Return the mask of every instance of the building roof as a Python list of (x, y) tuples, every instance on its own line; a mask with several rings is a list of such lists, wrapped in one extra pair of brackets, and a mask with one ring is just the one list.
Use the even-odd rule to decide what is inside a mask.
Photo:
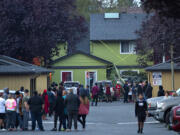
[(65, 56), (59, 58), (53, 61), (52, 61), (51, 65), (56, 63), (67, 58), (72, 56), (76, 54), (81, 54), (85, 55), (94, 59), (102, 62), (108, 64), (112, 64), (112, 63), (108, 61), (101, 58), (95, 56), (88, 53), (86, 53), (82, 51), (78, 51), (74, 52)]
[[(153, 66), (149, 67), (146, 68), (146, 71), (170, 71), (171, 69), (171, 65), (170, 61), (166, 61), (168, 62), (158, 64)], [(178, 62), (176, 63), (174, 63), (174, 70), (179, 70), (180, 72), (180, 63)], [(179, 60), (177, 58), (174, 60)]]
[(143, 13), (121, 13), (120, 15), (119, 13), (119, 18), (113, 18), (115, 19), (110, 18), (106, 19), (105, 17), (104, 19), (104, 14), (91, 14), (90, 19), (90, 39), (91, 41), (102, 40), (136, 40), (137, 38), (137, 36), (135, 32), (140, 29), (142, 23), (146, 18), (147, 14)]
[(11, 74), (9, 75), (14, 74), (46, 74), (54, 71), (50, 70), (49, 70), (45, 68), (41, 67), (31, 64), (28, 63), (23, 61), (12, 58), (7, 56), (1, 55), (0, 56), (0, 74)]

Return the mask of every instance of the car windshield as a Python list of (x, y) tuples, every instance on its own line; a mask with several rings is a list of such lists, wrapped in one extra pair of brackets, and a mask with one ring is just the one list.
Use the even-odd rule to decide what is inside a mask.
[(176, 92), (179, 97), (180, 95), (180, 87)]
[(112, 87), (112, 82), (104, 82), (103, 84), (104, 86), (108, 85), (108, 86)]
[(64, 87), (67, 87), (65, 88), (70, 87), (78, 87), (79, 85), (80, 84), (73, 82), (75, 83), (72, 82), (70, 83), (64, 83)]

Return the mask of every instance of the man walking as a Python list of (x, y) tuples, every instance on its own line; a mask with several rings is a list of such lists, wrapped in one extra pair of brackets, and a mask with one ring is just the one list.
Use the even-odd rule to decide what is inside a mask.
[(28, 130), (28, 126), (29, 114), (29, 108), (28, 104), (29, 96), (29, 91), (26, 89), (24, 92), (24, 96), (22, 100), (22, 105), (23, 119), (23, 131), (27, 131)]
[(77, 95), (73, 94), (73, 90), (71, 88), (70, 90), (70, 94), (66, 97), (65, 101), (66, 109), (67, 107), (68, 117), (68, 127), (67, 131), (71, 131), (72, 124), (72, 120), (74, 120), (74, 129), (77, 130), (77, 126), (78, 112), (80, 104), (80, 101)]
[(32, 122), (32, 131), (34, 131), (36, 127), (36, 121), (37, 121), (39, 129), (41, 130), (39, 131), (44, 131), (44, 129), (42, 123), (42, 114), (44, 106), (44, 104), (42, 98), (39, 96), (38, 95), (37, 91), (34, 91), (33, 95), (34, 93), (33, 97), (30, 98), (28, 102), (28, 103), (30, 107), (31, 116)]
[(99, 89), (97, 85), (97, 84), (96, 82), (94, 87), (93, 85), (92, 92), (92, 97), (93, 99), (92, 104), (93, 107), (94, 103), (95, 101), (95, 106), (97, 106), (98, 100), (98, 95)]

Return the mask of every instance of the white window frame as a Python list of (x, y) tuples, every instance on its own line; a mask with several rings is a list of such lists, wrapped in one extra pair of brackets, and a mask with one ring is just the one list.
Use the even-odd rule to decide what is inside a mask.
[[(136, 54), (136, 51), (130, 52), (122, 52), (121, 50), (122, 46), (122, 42), (120, 42), (120, 54)], [(130, 49), (130, 45), (133, 45), (133, 42), (129, 42), (128, 46), (129, 44), (129, 51)], [(135, 46), (135, 45), (134, 44), (134, 46)]]
[(137, 72), (139, 75), (140, 71), (138, 70), (120, 70), (120, 75), (122, 75), (122, 72), (126, 71), (130, 71)]
[(68, 70), (62, 70), (64, 71), (60, 71), (60, 77), (62, 82), (62, 73), (65, 72), (70, 72), (71, 74), (71, 81), (73, 81), (73, 71), (71, 70), (72, 71)]
[(95, 72), (96, 74), (96, 81), (98, 81), (98, 74), (97, 70), (91, 70), (89, 71), (85, 71), (85, 86), (87, 86), (87, 80), (86, 76), (87, 72)]

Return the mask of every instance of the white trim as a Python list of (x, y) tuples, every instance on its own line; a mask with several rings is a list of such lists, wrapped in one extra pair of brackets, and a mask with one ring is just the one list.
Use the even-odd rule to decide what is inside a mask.
[(60, 78), (62, 82), (62, 73), (65, 72), (71, 72), (71, 81), (73, 81), (73, 71), (71, 70), (64, 70), (60, 71)]
[(85, 71), (85, 86), (87, 86), (87, 80), (86, 76), (87, 72), (95, 72), (96, 74), (96, 78), (95, 82), (98, 81), (98, 77), (97, 79), (98, 75), (98, 74), (97, 70), (88, 70), (90, 71)]
[(140, 71), (135, 69), (134, 70), (130, 70), (126, 69), (128, 70), (120, 70), (120, 74), (122, 74), (122, 72), (126, 71), (130, 71), (137, 72), (139, 74)]

